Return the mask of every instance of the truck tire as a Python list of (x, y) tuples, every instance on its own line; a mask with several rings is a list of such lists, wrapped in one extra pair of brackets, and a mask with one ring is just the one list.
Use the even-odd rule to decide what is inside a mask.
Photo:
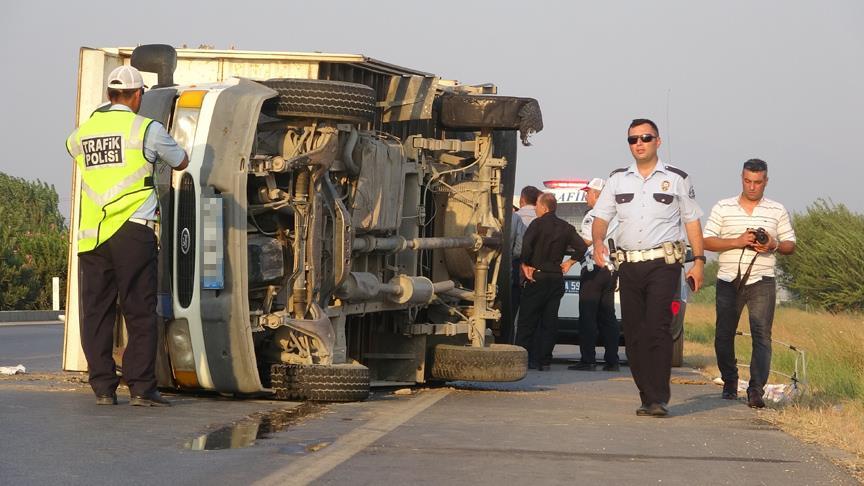
[(369, 370), (366, 366), (352, 364), (330, 365), (302, 365), (278, 363), (271, 365), (271, 387), (277, 400), (303, 400), (327, 402), (347, 402), (364, 400), (369, 397), (370, 383)]
[(519, 346), (503, 344), (494, 344), (483, 348), (467, 346), (449, 345), (441, 344), (434, 347), (432, 369), (431, 373), (433, 378), (449, 381), (478, 381), (499, 382), (518, 381), (525, 377), (527, 370), (527, 351)]
[(539, 104), (535, 99), (508, 96), (490, 95), (447, 94), (440, 97), (439, 123), (442, 127), (452, 129), (472, 130), (486, 128), (512, 130), (519, 130), (523, 144), (528, 145), (528, 136), (543, 129), (542, 115)]
[(683, 330), (673, 341), (672, 367), (681, 367), (683, 364), (684, 336)]
[(376, 91), (367, 85), (334, 81), (299, 79), (271, 79), (260, 83), (277, 91), (279, 95), (276, 99), (267, 101), (262, 109), (268, 115), (282, 117), (317, 118), (363, 123), (373, 121), (376, 107)]

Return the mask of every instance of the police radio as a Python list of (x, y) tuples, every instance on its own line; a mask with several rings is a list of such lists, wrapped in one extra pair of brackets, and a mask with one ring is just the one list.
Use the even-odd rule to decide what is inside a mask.
[(613, 238), (609, 238), (607, 241), (609, 252), (609, 259), (607, 262), (607, 266), (610, 271), (617, 271), (619, 266), (624, 260), (623, 256), (623, 252), (617, 249)]

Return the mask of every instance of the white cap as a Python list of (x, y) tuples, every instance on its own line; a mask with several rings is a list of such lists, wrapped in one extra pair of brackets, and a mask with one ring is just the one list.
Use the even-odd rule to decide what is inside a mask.
[(594, 189), (599, 191), (603, 191), (602, 190), (605, 184), (604, 180), (601, 178), (593, 178), (586, 186), (581, 189), (586, 191), (590, 189)]
[(145, 87), (141, 73), (134, 67), (124, 65), (116, 68), (109, 74), (106, 86), (108, 88), (120, 90), (124, 90), (137, 89)]

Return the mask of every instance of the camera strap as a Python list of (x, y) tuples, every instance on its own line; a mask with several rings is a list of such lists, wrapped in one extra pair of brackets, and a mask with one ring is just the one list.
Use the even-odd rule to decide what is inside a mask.
[(758, 256), (758, 252), (754, 252), (754, 255), (749, 264), (742, 278), (741, 273), (741, 263), (743, 260), (743, 256), (746, 251), (746, 247), (742, 252), (739, 258), (737, 275), (735, 281), (737, 282), (736, 289), (740, 292), (746, 284), (748, 280), (752, 270), (752, 268)]

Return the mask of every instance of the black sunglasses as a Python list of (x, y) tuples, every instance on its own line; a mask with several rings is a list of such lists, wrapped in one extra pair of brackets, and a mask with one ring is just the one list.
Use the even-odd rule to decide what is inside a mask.
[(635, 145), (639, 139), (644, 143), (652, 142), (654, 140), (659, 137), (652, 134), (644, 134), (636, 136), (627, 136), (627, 140), (630, 145)]

